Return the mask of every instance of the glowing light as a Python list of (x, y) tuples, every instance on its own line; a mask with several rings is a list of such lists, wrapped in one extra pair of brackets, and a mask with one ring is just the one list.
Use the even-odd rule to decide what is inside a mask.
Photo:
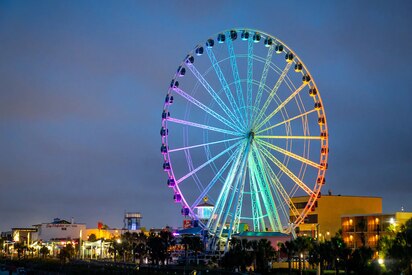
[(384, 264), (384, 260), (381, 258), (379, 258), (378, 261), (379, 264), (382, 265)]

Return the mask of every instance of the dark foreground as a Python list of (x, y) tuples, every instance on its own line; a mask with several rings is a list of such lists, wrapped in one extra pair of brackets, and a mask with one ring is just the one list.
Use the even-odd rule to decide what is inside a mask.
[[(257, 273), (241, 273), (233, 271), (228, 271), (219, 269), (215, 269), (205, 266), (175, 266), (175, 265), (156, 267), (157, 266), (138, 266), (134, 264), (127, 264), (110, 262), (92, 261), (73, 261), (65, 263), (55, 259), (24, 259), (20, 260), (0, 260), (0, 274), (24, 274), (53, 275), (57, 274), (61, 275), (70, 274), (150, 274), (194, 274), (199, 275), (208, 274), (259, 274)], [(276, 269), (269, 272), (266, 274), (280, 274), (278, 275), (289, 274), (287, 269)], [(304, 271), (304, 274), (316, 274), (316, 271)], [(298, 270), (291, 273), (294, 274), (299, 274)]]

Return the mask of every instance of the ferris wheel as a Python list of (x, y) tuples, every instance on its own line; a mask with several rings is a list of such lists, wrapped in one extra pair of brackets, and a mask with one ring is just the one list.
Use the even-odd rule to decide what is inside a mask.
[[(181, 214), (194, 220), (216, 238), (227, 239), (247, 227), (249, 231), (271, 231), (291, 233), (314, 208), (322, 186), (325, 182), (325, 173), (328, 166), (328, 132), (325, 111), (320, 95), (313, 78), (300, 58), (284, 43), (275, 37), (254, 29), (234, 29), (221, 32), (193, 49), (178, 67), (166, 95), (162, 115), (161, 137), (162, 141), (163, 168), (167, 175), (167, 184), (173, 192), (173, 200), (182, 206)], [(305, 203), (297, 205), (291, 199), (297, 196), (307, 196)], [(199, 206), (207, 204), (208, 211), (200, 213)]]

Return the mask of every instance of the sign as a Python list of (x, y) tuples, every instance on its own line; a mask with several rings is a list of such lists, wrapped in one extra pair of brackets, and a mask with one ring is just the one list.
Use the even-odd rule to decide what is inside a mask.
[(192, 221), (190, 220), (183, 220), (183, 228), (185, 229), (193, 227), (192, 226)]

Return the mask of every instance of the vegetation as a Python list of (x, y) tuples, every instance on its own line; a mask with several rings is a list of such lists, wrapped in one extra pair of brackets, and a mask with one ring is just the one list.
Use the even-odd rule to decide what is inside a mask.
[(265, 239), (256, 240), (250, 241), (243, 239), (232, 238), (230, 242), (230, 250), (222, 257), (221, 261), (222, 267), (232, 270), (236, 269), (240, 271), (247, 271), (247, 267), (251, 267), (255, 270), (259, 272), (267, 272), (269, 269), (269, 263), (273, 260), (275, 255), (275, 251), (273, 247), (269, 241)]
[(42, 246), (39, 251), (39, 252), (42, 257), (43, 258), (44, 258), (49, 255), (50, 251), (49, 250), (46, 246)]
[(384, 256), (385, 260), (385, 264), (389, 271), (395, 274), (412, 274), (412, 218), (403, 225), (390, 227), (388, 235), (380, 239), (379, 245), (380, 253)]
[[(365, 244), (355, 249), (348, 248), (344, 242), (340, 232), (330, 239), (322, 242), (307, 237), (301, 236), (279, 244), (280, 250), (277, 254), (269, 241), (265, 239), (250, 241), (244, 239), (232, 238), (229, 244), (229, 251), (222, 256), (219, 263), (220, 267), (225, 269), (229, 272), (237, 271), (242, 272), (253, 270), (262, 274), (315, 274), (317, 268), (323, 274), (332, 272), (336, 274), (342, 273), (349, 274), (407, 274), (412, 275), (412, 219), (405, 224), (391, 227), (380, 239), (378, 247), (380, 256), (385, 258), (385, 267), (379, 265), (371, 248)], [(107, 270), (120, 267), (125, 268), (131, 268), (136, 271), (136, 264), (140, 266), (140, 270), (146, 270), (150, 272), (150, 268), (167, 272), (173, 269), (180, 273), (178, 266), (170, 267), (171, 247), (175, 245), (177, 241), (169, 230), (165, 229), (158, 234), (152, 233), (148, 235), (141, 233), (125, 233), (119, 238), (111, 240), (110, 248), (114, 261), (107, 266), (108, 262), (102, 262)], [(204, 252), (204, 245), (200, 237), (191, 235), (181, 237), (180, 243), (185, 251), (185, 265), (180, 268), (187, 268), (189, 254), (194, 256), (195, 260), (191, 267), (199, 270), (198, 256)], [(76, 261), (72, 261), (76, 256), (77, 249), (69, 243), (59, 251), (60, 265), (58, 270), (63, 268), (70, 270), (75, 267), (66, 266), (69, 262), (81, 269), (86, 268)], [(41, 247), (38, 252), (42, 259), (28, 259), (20, 260), (25, 255), (34, 253), (22, 243), (15, 243), (14, 247), (20, 261), (25, 261), (38, 264), (37, 260), (45, 262), (51, 260), (48, 256), (50, 252), (46, 246)], [(271, 270), (270, 263), (282, 257), (287, 258), (288, 270)], [(149, 265), (142, 265), (144, 258), (148, 260)], [(310, 269), (305, 270), (309, 263)], [(291, 266), (294, 261), (297, 266)], [(40, 264), (42, 269), (46, 265)]]

